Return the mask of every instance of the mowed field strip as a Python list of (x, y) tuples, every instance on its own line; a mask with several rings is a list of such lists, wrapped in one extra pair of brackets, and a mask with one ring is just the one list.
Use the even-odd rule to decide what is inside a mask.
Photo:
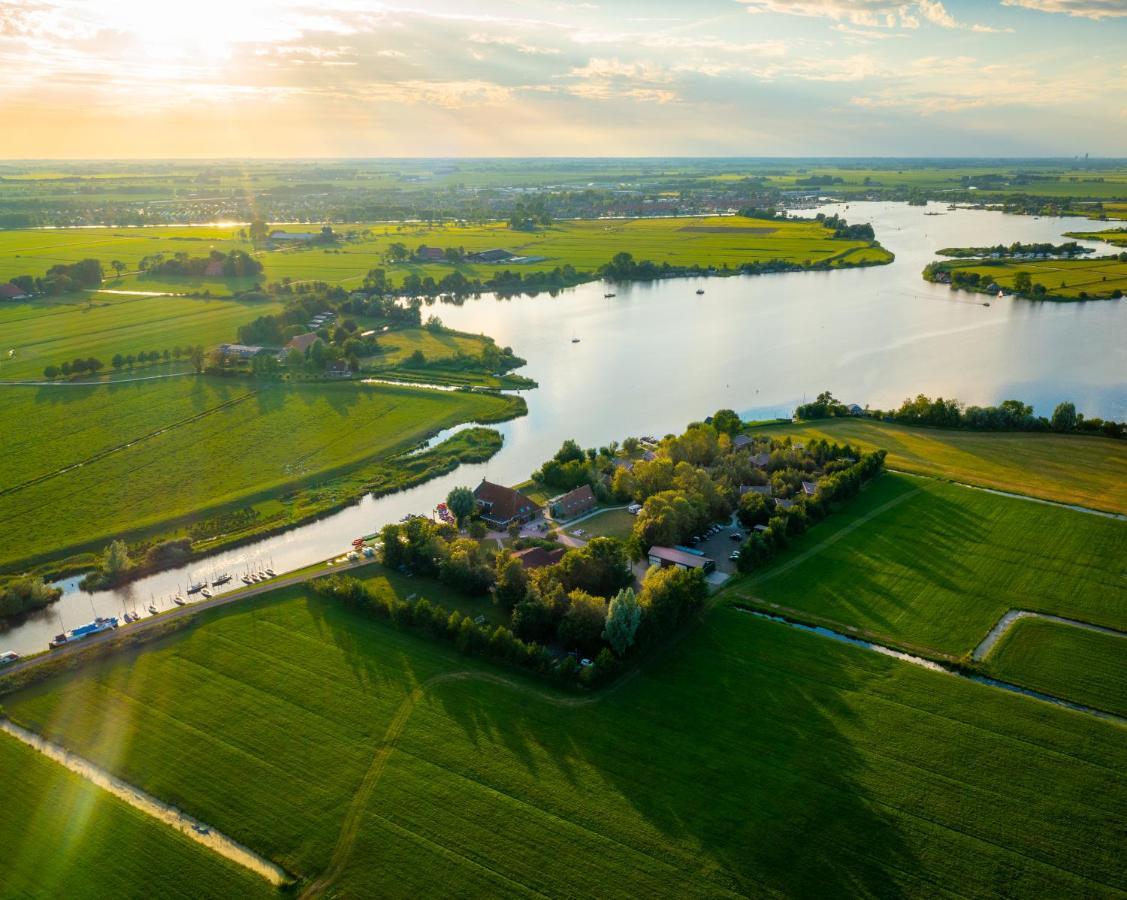
[[(972, 895), (1004, 887), (1020, 896), (1103, 895), (1124, 890), (1127, 874), (1114, 827), (1125, 803), (1123, 731), (1114, 725), (758, 621), (723, 606), (640, 677), (587, 703), (469, 661), (452, 651), (294, 588), (200, 616), (189, 630), (3, 698), (13, 719), (217, 828), (299, 876), (303, 887), (338, 895), (427, 894), (456, 882), (466, 894), (614, 895), (669, 894), (687, 897), (782, 893), (932, 896), (939, 881)], [(110, 874), (99, 883), (110, 892), (119, 884)]]

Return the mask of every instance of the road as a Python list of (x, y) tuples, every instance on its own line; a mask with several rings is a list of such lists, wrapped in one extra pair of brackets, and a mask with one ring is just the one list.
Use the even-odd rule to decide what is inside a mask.
[(306, 582), (315, 578), (360, 567), (371, 563), (372, 559), (362, 558), (360, 560), (322, 567), (289, 575), (284, 574), (273, 579), (171, 610), (116, 629), (98, 634), (76, 643), (8, 665), (0, 671), (0, 678), (32, 668), (47, 661), (60, 659), (113, 640), (125, 633), (138, 633), (166, 622), (194, 615), (200, 612), (234, 603), (278, 589)]

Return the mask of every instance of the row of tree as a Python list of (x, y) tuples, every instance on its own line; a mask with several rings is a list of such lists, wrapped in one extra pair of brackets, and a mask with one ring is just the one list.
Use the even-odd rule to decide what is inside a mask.
[(1127, 438), (1127, 423), (1086, 416), (1077, 412), (1074, 404), (1066, 400), (1055, 407), (1051, 417), (1036, 416), (1032, 406), (1018, 400), (1006, 400), (995, 406), (967, 406), (955, 399), (931, 398), (921, 394), (913, 398), (905, 399), (899, 408), (885, 412), (872, 410), (871, 415), (887, 420), (906, 424), (993, 431), (1017, 431), (1100, 434), (1117, 439)]
[(57, 264), (48, 269), (44, 276), (18, 275), (9, 280), (29, 295), (56, 296), (81, 290), (98, 288), (103, 280), (103, 271), (101, 262), (96, 259), (88, 258), (75, 263)]
[(139, 269), (149, 275), (162, 276), (188, 276), (203, 277), (214, 269), (220, 268), (222, 277), (256, 276), (262, 273), (263, 267), (261, 262), (243, 250), (233, 250), (227, 253), (213, 249), (207, 257), (191, 257), (187, 252), (179, 252), (169, 259), (160, 253), (145, 257), (140, 261)]
[[(205, 356), (203, 346), (192, 346), (182, 347), (178, 345), (171, 349), (146, 351), (126, 354), (116, 353), (111, 360), (111, 365), (116, 372), (124, 368), (131, 370), (140, 365), (150, 365), (185, 359), (191, 362), (197, 372), (203, 371)], [(48, 365), (44, 370), (44, 376), (49, 379), (76, 376), (96, 375), (105, 368), (104, 362), (98, 358), (88, 357), (65, 361), (59, 365)]]

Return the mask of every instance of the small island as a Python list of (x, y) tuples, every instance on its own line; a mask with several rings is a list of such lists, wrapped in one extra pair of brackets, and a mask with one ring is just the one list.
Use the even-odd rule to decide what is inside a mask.
[[(1121, 299), (1127, 289), (1127, 252), (1101, 257), (1078, 259), (1066, 250), (1063, 255), (1053, 255), (1047, 250), (1035, 251), (1005, 248), (1005, 256), (995, 252), (995, 248), (949, 248), (938, 252), (957, 259), (929, 263), (922, 272), (924, 280), (939, 284), (947, 284), (954, 290), (963, 290), (996, 296), (1014, 296), (1022, 299), (1064, 301)], [(991, 249), (989, 256), (982, 256), (975, 251)], [(1069, 248), (1068, 243), (1054, 249)]]

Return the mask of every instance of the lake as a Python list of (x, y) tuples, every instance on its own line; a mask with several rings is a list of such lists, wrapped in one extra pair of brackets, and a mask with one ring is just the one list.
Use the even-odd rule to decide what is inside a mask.
[[(1014, 216), (979, 210), (948, 211), (940, 204), (853, 203), (824, 206), (853, 222), (871, 221), (882, 244), (897, 255), (892, 265), (862, 269), (721, 278), (690, 278), (615, 286), (612, 299), (603, 283), (587, 284), (549, 296), (470, 300), (461, 305), (435, 304), (433, 311), (451, 328), (490, 335), (529, 361), (520, 372), (538, 380), (540, 388), (526, 393), (529, 415), (501, 426), (505, 447), (487, 464), (468, 466), (412, 490), (377, 500), (370, 498), (320, 521), (189, 566), (196, 578), (227, 571), (237, 576), (255, 561), (282, 573), (348, 550), (351, 540), (412, 512), (429, 512), (455, 484), (476, 485), (481, 478), (512, 484), (523, 480), (568, 437), (592, 447), (631, 435), (666, 434), (726, 406), (751, 419), (790, 414), (796, 405), (827, 389), (844, 402), (886, 408), (920, 392), (981, 404), (1021, 398), (1046, 416), (1060, 400), (1072, 400), (1084, 414), (1127, 420), (1127, 301), (1043, 303), (955, 292), (923, 281), (919, 273), (940, 247), (1059, 241), (1063, 232), (1101, 227), (1087, 219)], [(49, 610), (0, 635), (0, 649), (35, 653), (58, 631), (80, 625), (98, 614), (120, 616), (124, 607), (142, 609), (154, 598), (166, 608), (168, 596), (188, 581), (188, 570), (164, 572), (115, 591), (86, 596), (69, 584), (66, 596)], [(1103, 255), (1111, 246), (1081, 241)]]

